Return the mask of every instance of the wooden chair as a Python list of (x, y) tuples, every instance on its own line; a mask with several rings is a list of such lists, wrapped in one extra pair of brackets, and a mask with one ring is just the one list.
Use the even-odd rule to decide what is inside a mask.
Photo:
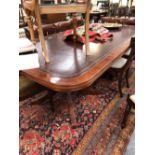
[(131, 6), (130, 8), (129, 15), (131, 17), (135, 17), (135, 6)]
[[(124, 58), (128, 58), (129, 57), (131, 52), (131, 48), (129, 48), (125, 54), (123, 56)], [(132, 47), (135, 52), (135, 41), (133, 41), (133, 43)], [(134, 38), (136, 37), (134, 36), (133, 36)]]
[(109, 6), (109, 16), (114, 16), (112, 17), (117, 16), (118, 12), (119, 3), (111, 3)]
[(112, 65), (110, 69), (112, 71), (118, 73), (118, 87), (120, 95), (121, 98), (123, 96), (122, 89), (122, 81), (125, 73), (126, 83), (128, 88), (129, 87), (128, 76), (129, 69), (135, 54), (134, 46), (135, 38), (136, 37), (132, 37), (130, 43), (130, 45), (127, 51), (131, 49), (130, 53), (128, 57), (129, 58), (124, 58), (122, 57), (115, 61)]
[(24, 19), (24, 11), (22, 7), (22, 3), (20, 4), (19, 5), (19, 28), (21, 28), (27, 26), (27, 24)]
[(126, 5), (125, 7), (119, 7), (118, 10), (118, 15), (119, 17), (124, 16), (128, 16), (129, 9)]
[(127, 98), (127, 104), (124, 115), (123, 120), (121, 126), (123, 129), (126, 125), (127, 119), (129, 114), (131, 110), (131, 108), (135, 109), (135, 94), (131, 95), (128, 95)]
[[(50, 63), (49, 62), (48, 52), (46, 47), (45, 40), (43, 32), (42, 24), (41, 15), (44, 14), (68, 13), (85, 13), (85, 28), (86, 52), (86, 54), (88, 50), (89, 52), (89, 44), (88, 46), (89, 40), (89, 36), (88, 32), (89, 28), (89, 19), (90, 15), (89, 15), (91, 3), (91, 0), (87, 0), (84, 4), (80, 4), (74, 3), (76, 4), (62, 5), (57, 5), (41, 6), (39, 5), (38, 0), (22, 0), (23, 2), (23, 7), (26, 11), (27, 9), (27, 13), (30, 12), (34, 14), (34, 17), (36, 21), (38, 28), (39, 39), (41, 43), (42, 49), (42, 53), (46, 63)], [(74, 30), (74, 35), (76, 35), (75, 31)], [(32, 29), (32, 27), (29, 28)], [(77, 24), (73, 24), (75, 25)], [(75, 30), (75, 26), (74, 27)]]
[(129, 57), (131, 52), (131, 48), (129, 48), (123, 56), (123, 58), (128, 58)]

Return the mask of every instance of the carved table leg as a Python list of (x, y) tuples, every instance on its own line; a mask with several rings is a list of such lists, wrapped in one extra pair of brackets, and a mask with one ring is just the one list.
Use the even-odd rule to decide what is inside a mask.
[(76, 123), (76, 118), (75, 109), (75, 105), (72, 99), (71, 93), (67, 93), (68, 102), (68, 106), (70, 115), (71, 121), (72, 124)]

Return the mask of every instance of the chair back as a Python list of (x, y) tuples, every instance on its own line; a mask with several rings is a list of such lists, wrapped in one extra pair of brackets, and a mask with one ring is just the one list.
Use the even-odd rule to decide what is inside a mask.
[(23, 27), (27, 25), (26, 24), (24, 18), (24, 14), (23, 10), (24, 12), (23, 7), (21, 2), (19, 5), (19, 27)]
[(129, 59), (131, 56), (131, 59), (135, 57), (135, 37), (134, 35), (131, 39), (130, 44), (131, 52), (129, 56)]
[(130, 66), (132, 62), (132, 61), (135, 57), (135, 36), (133, 36), (132, 38), (131, 36), (130, 44), (128, 49), (132, 48), (131, 49), (131, 51), (129, 56), (128, 56), (126, 65), (124, 66), (124, 70), (127, 70)]
[(22, 0), (23, 5), (24, 9), (29, 10), (33, 12), (35, 9), (35, 8), (37, 1), (35, 0)]
[(125, 7), (119, 7), (118, 10), (118, 15), (119, 17), (124, 16), (128, 16), (129, 9), (126, 5)]

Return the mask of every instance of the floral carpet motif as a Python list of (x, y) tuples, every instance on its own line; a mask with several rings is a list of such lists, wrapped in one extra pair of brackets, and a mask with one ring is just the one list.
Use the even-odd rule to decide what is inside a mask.
[[(76, 117), (76, 123), (71, 123), (71, 120), (69, 111), (68, 96), (64, 93), (53, 93), (49, 92), (51, 91), (45, 90), (39, 93), (20, 102), (19, 115), (19, 122), (20, 120), (19, 129), (19, 140), (20, 138), (19, 147), (20, 148), (19, 153), (21, 155), (69, 155), (73, 153), (76, 149), (78, 150), (79, 145), (86, 136), (91, 128), (93, 128), (95, 122), (100, 117), (104, 110), (106, 115), (110, 114), (110, 110), (107, 110), (110, 102), (118, 95), (117, 80), (110, 81), (104, 76), (99, 79), (89, 88), (85, 90), (77, 92), (72, 93), (71, 96), (74, 105)], [(127, 89), (123, 91), (128, 91)]]

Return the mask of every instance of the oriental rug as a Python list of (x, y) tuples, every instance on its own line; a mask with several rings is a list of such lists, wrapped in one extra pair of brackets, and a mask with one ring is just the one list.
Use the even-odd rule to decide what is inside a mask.
[[(124, 144), (120, 143), (121, 139), (120, 136), (123, 135), (122, 130), (121, 131), (120, 126), (126, 103), (125, 100), (126, 94), (130, 93), (130, 94), (134, 93), (134, 65), (131, 66), (130, 73), (130, 88), (123, 88), (124, 98), (120, 99), (117, 86), (117, 79), (109, 80), (105, 74), (100, 78), (88, 89), (77, 92), (71, 94), (72, 101), (74, 102), (75, 108), (76, 119), (76, 123), (71, 123), (71, 120), (68, 105), (68, 99), (65, 93), (60, 93), (52, 92), (48, 90), (41, 91), (41, 92), (23, 100), (19, 104), (19, 155), (72, 155), (70, 154), (78, 155), (85, 155), (94, 154), (98, 155), (97, 150), (101, 150), (101, 154), (106, 154), (107, 155), (112, 153), (118, 155), (124, 152), (126, 146), (128, 141), (126, 137), (130, 135), (135, 125), (132, 125), (132, 129), (127, 128), (124, 134), (126, 134)], [(132, 124), (134, 119), (133, 114), (131, 120)], [(99, 145), (102, 143), (104, 145)], [(119, 154), (117, 152), (122, 152)]]
[[(93, 155), (124, 155), (125, 151), (126, 151), (127, 145), (130, 139), (130, 137), (134, 129), (135, 123), (135, 117), (134, 113), (130, 113), (130, 114), (128, 117), (127, 123), (125, 128), (121, 129), (121, 126), (120, 126), (122, 118), (124, 113), (125, 107), (126, 104), (123, 104), (127, 101), (124, 99), (123, 99), (119, 107), (116, 112), (113, 116), (111, 120), (106, 127), (105, 126), (103, 130), (100, 129), (100, 133), (97, 135), (94, 136), (96, 137), (92, 140), (96, 142), (91, 142), (92, 147), (87, 150), (88, 151), (84, 153), (86, 154)], [(98, 135), (100, 134), (101, 136)]]

